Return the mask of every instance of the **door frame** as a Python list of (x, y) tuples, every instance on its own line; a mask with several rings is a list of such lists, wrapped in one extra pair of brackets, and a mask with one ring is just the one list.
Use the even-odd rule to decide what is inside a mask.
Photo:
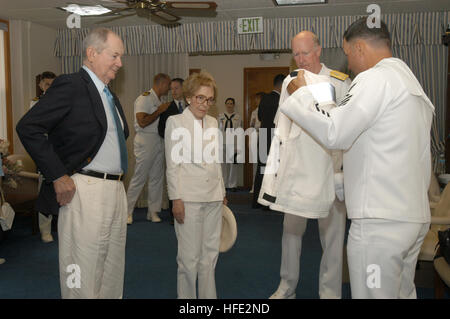
[[(244, 131), (249, 127), (249, 121), (251, 115), (249, 111), (251, 106), (248, 104), (250, 103), (249, 98), (247, 91), (248, 77), (249, 72), (253, 71), (270, 70), (276, 70), (285, 69), (287, 75), (290, 71), (290, 66), (277, 66), (275, 67), (254, 67), (244, 68), (243, 73), (244, 80), (243, 83), (243, 89), (244, 117), (244, 121), (243, 125)], [(253, 175), (252, 166), (249, 162), (249, 156), (248, 151), (249, 147), (248, 142), (248, 137), (245, 137), (245, 158), (244, 169), (243, 173), (244, 189), (250, 189), (253, 182)]]

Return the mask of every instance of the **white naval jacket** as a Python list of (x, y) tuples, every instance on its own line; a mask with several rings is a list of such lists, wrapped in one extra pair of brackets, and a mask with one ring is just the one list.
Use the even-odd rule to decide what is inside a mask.
[[(207, 115), (203, 118), (203, 128), (188, 107), (181, 114), (173, 115), (168, 118), (165, 131), (165, 153), (167, 168), (166, 172), (167, 176), (168, 191), (169, 199), (173, 200), (178, 199), (190, 202), (204, 202), (223, 201), (225, 194), (225, 190), (219, 158), (219, 153), (218, 125), (216, 119)], [(206, 154), (212, 154), (216, 156), (214, 162), (204, 156)], [(208, 129), (209, 133), (214, 132), (214, 134), (204, 139), (203, 133)], [(190, 136), (176, 136), (188, 132)], [(180, 162), (179, 156), (180, 155), (185, 158)]]
[(430, 153), (430, 133), (434, 107), (408, 66), (402, 61), (396, 58), (385, 58), (369, 69), (359, 74), (354, 80), (346, 96), (339, 106), (323, 114), (320, 105), (316, 107), (314, 98), (304, 86), (295, 92), (280, 106), (280, 111), (287, 115), (329, 148), (347, 150), (344, 154), (344, 180), (346, 205), (349, 218), (353, 219), (364, 218), (379, 218), (404, 222), (425, 223), (430, 222), (430, 212), (427, 194), (430, 181), (431, 164)]
[[(315, 140), (304, 130), (285, 115), (278, 112), (275, 118), (276, 127), (258, 200), (259, 203), (270, 207), (271, 209), (308, 218), (326, 218), (335, 198), (335, 172), (333, 157), (335, 158), (336, 171), (340, 171), (341, 153), (333, 154)], [(322, 69), (318, 76), (305, 70), (307, 83), (311, 84), (323, 82), (332, 83), (340, 99), (345, 95), (350, 83), (349, 79), (339, 80), (330, 76), (331, 70), (322, 65)], [(284, 79), (279, 106), (289, 97), (286, 87), (293, 78), (289, 75)]]

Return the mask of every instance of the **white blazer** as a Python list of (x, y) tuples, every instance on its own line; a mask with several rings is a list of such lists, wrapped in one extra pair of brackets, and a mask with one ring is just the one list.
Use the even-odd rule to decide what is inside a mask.
[[(265, 168), (270, 170), (265, 172), (258, 202), (275, 210), (307, 218), (326, 218), (335, 198), (335, 171), (340, 172), (341, 157), (340, 153), (333, 154), (336, 158), (335, 162), (340, 162), (335, 170), (332, 153), (284, 114), (278, 112), (275, 120), (276, 124), (275, 134), (272, 142), (269, 157)], [(351, 81), (345, 80), (336, 82), (330, 78), (330, 70), (324, 66), (318, 76), (305, 70), (305, 78), (308, 84), (323, 83), (332, 83), (339, 98), (344, 95)], [(286, 87), (293, 78), (289, 75), (283, 83), (282, 92), (280, 98), (280, 106), (289, 96)]]
[(182, 114), (174, 115), (169, 117), (166, 124), (165, 135), (165, 153), (167, 168), (166, 172), (167, 176), (168, 189), (168, 193), (170, 200), (180, 199), (190, 202), (205, 202), (222, 201), (225, 196), (225, 190), (219, 158), (219, 135), (217, 120), (210, 116), (206, 115), (201, 122), (196, 119), (188, 107)]

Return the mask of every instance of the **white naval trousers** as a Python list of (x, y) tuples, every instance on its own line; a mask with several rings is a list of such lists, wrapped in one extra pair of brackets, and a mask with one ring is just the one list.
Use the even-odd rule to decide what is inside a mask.
[(414, 281), (416, 264), (421, 247), (429, 227), (429, 223), (412, 223), (381, 219), (352, 219), (347, 246), (348, 261), (352, 298), (356, 299), (379, 298), (392, 298), (413, 299), (417, 298)]
[[(318, 219), (320, 239), (323, 251), (320, 265), (319, 282), (319, 295), (321, 299), (341, 298), (342, 286), (343, 249), (345, 233), (346, 217), (346, 212), (345, 203), (335, 200), (327, 218)], [(282, 254), (280, 274), (281, 279), (278, 291), (286, 296), (295, 293), (299, 279), (301, 250), (302, 246), (302, 238), (306, 229), (308, 219), (298, 216), (290, 214), (285, 214), (283, 224), (282, 247)]]
[(52, 215), (49, 215), (47, 216), (41, 213), (39, 213), (38, 216), (38, 222), (41, 235), (42, 236), (47, 235), (51, 235), (51, 229)]
[(217, 299), (215, 280), (215, 269), (219, 253), (220, 241), (222, 222), (223, 201), (219, 202), (184, 202), (185, 212), (185, 217), (183, 225), (175, 221), (175, 230), (178, 243), (178, 248), (177, 261), (178, 265), (177, 278), (177, 294), (179, 299), (193, 299), (197, 298), (196, 289), (197, 276), (198, 278), (198, 298), (203, 299)]
[(122, 182), (103, 179), (79, 174), (74, 174), (72, 178), (76, 187), (76, 192), (71, 202), (60, 208), (58, 219), (59, 253), (60, 281), (62, 298), (74, 298), (79, 299), (90, 298), (102, 298), (115, 299), (122, 298), (123, 291), (125, 260), (125, 249), (127, 226), (127, 209), (125, 189)]
[(230, 163), (223, 163), (221, 164), (222, 170), (222, 172), (224, 183), (225, 188), (236, 188), (237, 186), (237, 174), (238, 164)]
[(136, 160), (135, 171), (129, 185), (127, 193), (128, 209), (128, 215), (131, 215), (134, 209), (137, 200), (146, 182), (148, 182), (148, 191), (147, 195), (148, 205), (148, 213), (161, 212), (163, 192), (164, 166), (164, 147), (162, 138), (156, 133), (145, 133), (139, 132), (135, 135), (134, 144), (134, 152)]

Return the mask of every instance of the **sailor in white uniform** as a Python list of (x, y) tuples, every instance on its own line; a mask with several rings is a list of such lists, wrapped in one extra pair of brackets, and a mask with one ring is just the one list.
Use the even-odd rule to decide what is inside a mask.
[(361, 18), (352, 24), (344, 34), (344, 51), (348, 58), (349, 69), (357, 75), (346, 96), (337, 107), (328, 112), (323, 109), (329, 106), (321, 104), (313, 97), (304, 80), (303, 71), (287, 88), (291, 95), (280, 107), (280, 111), (302, 127), (323, 144), (332, 149), (343, 149), (345, 197), (348, 215), (351, 221), (347, 248), (352, 298), (417, 298), (414, 282), (415, 269), (419, 252), (430, 223), (430, 212), (427, 194), (430, 181), (431, 164), (430, 151), (430, 133), (434, 108), (413, 73), (403, 61), (392, 57), (390, 34), (383, 21), (380, 28), (368, 28), (366, 18)]
[(223, 150), (224, 154), (222, 168), (223, 177), (226, 188), (235, 191), (237, 186), (238, 172), (238, 165), (236, 162), (237, 154), (241, 152), (240, 145), (234, 140), (227, 140), (226, 135), (227, 129), (234, 130), (242, 127), (242, 120), (239, 114), (235, 110), (235, 102), (234, 98), (227, 98), (225, 102), (226, 110), (224, 113), (219, 114), (218, 121), (219, 128), (223, 133)]
[(155, 76), (153, 82), (153, 87), (150, 91), (146, 91), (137, 98), (134, 105), (134, 110), (135, 116), (134, 125), (136, 132), (134, 140), (134, 151), (136, 159), (135, 171), (129, 185), (127, 193), (128, 211), (128, 225), (133, 222), (132, 214), (137, 200), (146, 182), (148, 182), (148, 205), (147, 220), (154, 222), (162, 222), (158, 215), (161, 210), (163, 193), (164, 167), (164, 145), (163, 140), (158, 133), (158, 127), (159, 117), (168, 107), (170, 103), (166, 103), (162, 104), (160, 98), (168, 93), (170, 82), (170, 77), (166, 74), (161, 73)]
[[(262, 205), (269, 205), (272, 209), (285, 212), (283, 227), (281, 268), (280, 273), (281, 278), (279, 286), (271, 298), (278, 299), (295, 298), (295, 293), (299, 279), (302, 238), (306, 229), (308, 218), (318, 219), (320, 238), (323, 251), (320, 267), (319, 284), (319, 298), (341, 298), (342, 278), (343, 249), (345, 230), (346, 213), (342, 194), (335, 199), (335, 180), (342, 179), (342, 151), (331, 152), (319, 144), (298, 126), (279, 112), (276, 117), (277, 129), (276, 135), (281, 138), (279, 143), (284, 143), (280, 148), (280, 166), (276, 173), (269, 175), (265, 175), (259, 201)], [(333, 85), (336, 97), (340, 101), (344, 96), (348, 89), (350, 82), (348, 75), (328, 68), (320, 62), (321, 48), (317, 37), (314, 33), (307, 31), (302, 31), (292, 39), (292, 51), (298, 67), (309, 71), (311, 81), (321, 82), (321, 78)], [(277, 199), (273, 202), (266, 196), (270, 194), (270, 177), (277, 179)], [(295, 72), (284, 80), (280, 101), (280, 106), (289, 96), (286, 87), (293, 79)]]

